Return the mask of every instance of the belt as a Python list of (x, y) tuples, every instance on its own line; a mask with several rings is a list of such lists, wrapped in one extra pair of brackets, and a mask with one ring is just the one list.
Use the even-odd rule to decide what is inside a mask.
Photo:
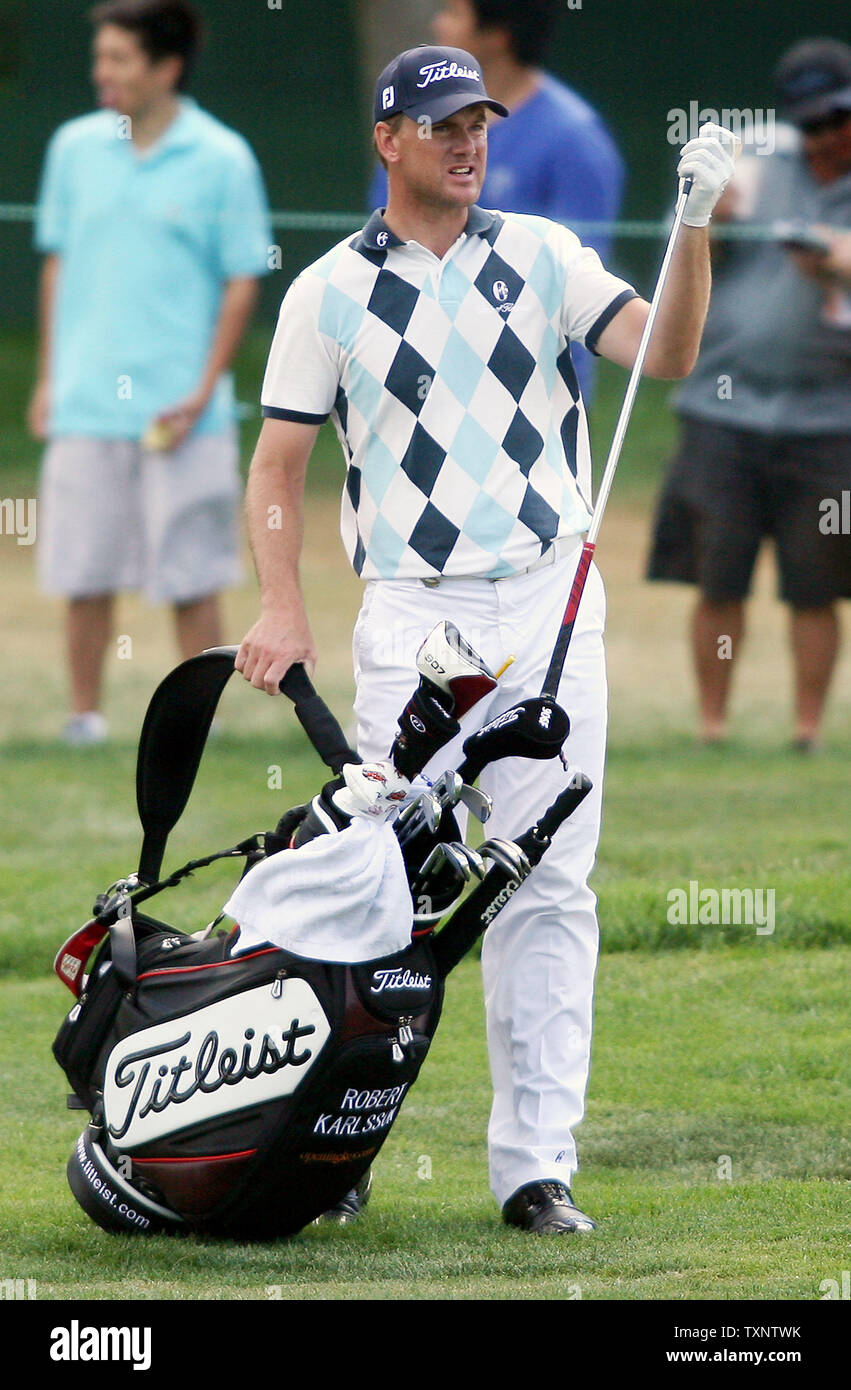
[[(493, 578), (488, 577), (488, 582), (498, 583), (506, 579), (516, 578), (536, 571), (553, 564), (578, 548), (581, 540), (578, 535), (560, 537), (549, 543), (548, 547), (538, 558), (525, 568), (500, 576)], [(438, 587), (442, 581), (451, 576), (437, 576), (420, 580), (423, 585), (430, 588)]]

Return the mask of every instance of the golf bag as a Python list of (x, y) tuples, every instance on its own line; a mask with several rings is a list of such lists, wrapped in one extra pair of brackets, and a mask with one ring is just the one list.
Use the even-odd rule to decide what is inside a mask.
[[(261, 940), (241, 943), (239, 926), (219, 928), (220, 919), (190, 936), (140, 911), (144, 901), (220, 857), (244, 858), (246, 867), (234, 894), (284, 861), (299, 864), (318, 847), (331, 865), (347, 834), (355, 846), (375, 833), (372, 825), (292, 849), (311, 806), (294, 808), (276, 827), (159, 878), (166, 839), (188, 800), (220, 693), (233, 670), (236, 648), (219, 648), (184, 663), (162, 682), (151, 701), (142, 731), (137, 768), (137, 801), (144, 834), (139, 870), (96, 900), (93, 918), (60, 947), (54, 969), (76, 997), (52, 1048), (73, 1089), (68, 1103), (92, 1115), (68, 1162), (68, 1180), (75, 1198), (105, 1231), (148, 1234), (197, 1232), (256, 1241), (293, 1234), (331, 1208), (365, 1178), (419, 1072), (440, 1019), (445, 978), (540, 860), (558, 826), (591, 789), (588, 779), (577, 773), (548, 812), (515, 841), (487, 841), (476, 854), (439, 837), (458, 833), (451, 808), (413, 803), (387, 834), (404, 873), (407, 916), (400, 948), (367, 960), (326, 959)], [(312, 742), (334, 773), (360, 761), (299, 666), (281, 682)], [(565, 722), (532, 735), (532, 756), (554, 756), (567, 727)], [(438, 933), (435, 923), (473, 875), (460, 873), (465, 863), (474, 864), (478, 882)], [(465, 744), (468, 765), (483, 764), (480, 735)], [(417, 913), (410, 886), (432, 889), (427, 910)], [(504, 724), (492, 739), (505, 740)]]

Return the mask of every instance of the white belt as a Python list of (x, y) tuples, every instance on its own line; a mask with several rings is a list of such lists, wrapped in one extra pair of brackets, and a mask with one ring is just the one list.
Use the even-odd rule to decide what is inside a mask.
[[(493, 578), (488, 577), (489, 582), (496, 583), (528, 574), (553, 564), (578, 549), (581, 543), (581, 537), (577, 535), (556, 538), (538, 558), (525, 568), (500, 576)], [(422, 579), (421, 583), (427, 587), (438, 587), (444, 579), (449, 579), (453, 576), (437, 576), (430, 578)]]

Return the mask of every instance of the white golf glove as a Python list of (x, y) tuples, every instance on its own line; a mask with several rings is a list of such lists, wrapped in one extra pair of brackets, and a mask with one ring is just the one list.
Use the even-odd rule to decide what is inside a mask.
[(689, 141), (682, 149), (677, 171), (680, 178), (692, 177), (693, 182), (686, 204), (683, 222), (687, 226), (700, 227), (708, 225), (713, 210), (734, 172), (734, 159), (741, 142), (733, 132), (715, 124), (707, 123), (701, 127), (697, 138)]

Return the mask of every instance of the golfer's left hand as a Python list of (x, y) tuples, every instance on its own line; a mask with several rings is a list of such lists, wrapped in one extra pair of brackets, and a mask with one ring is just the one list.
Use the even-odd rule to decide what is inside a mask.
[(697, 138), (689, 141), (682, 149), (677, 169), (680, 178), (692, 177), (693, 184), (687, 200), (683, 221), (686, 226), (700, 227), (708, 225), (713, 209), (734, 173), (734, 160), (741, 142), (734, 133), (718, 125), (707, 123), (700, 130)]

